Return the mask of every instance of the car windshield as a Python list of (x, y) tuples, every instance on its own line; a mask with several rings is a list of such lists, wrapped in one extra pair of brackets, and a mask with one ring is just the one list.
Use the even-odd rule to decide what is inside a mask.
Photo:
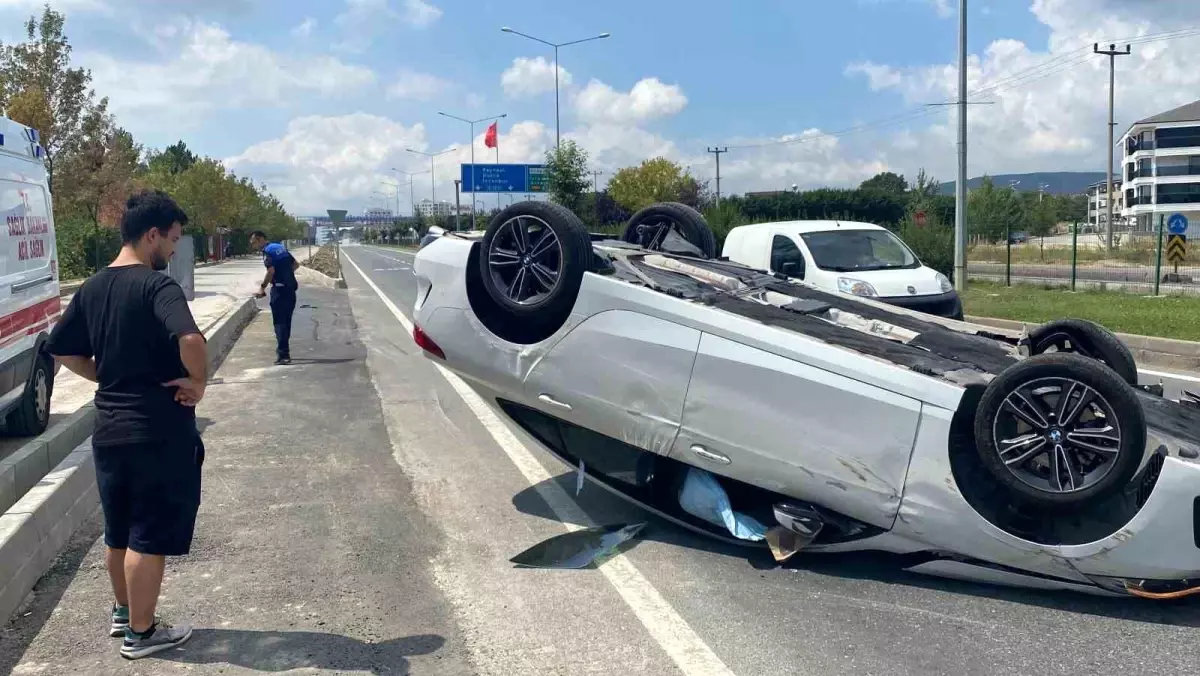
[(801, 235), (810, 252), (817, 267), (822, 269), (840, 272), (893, 269), (910, 269), (920, 267), (920, 262), (911, 251), (898, 237), (886, 230), (870, 230), (840, 229), (828, 231), (805, 233)]

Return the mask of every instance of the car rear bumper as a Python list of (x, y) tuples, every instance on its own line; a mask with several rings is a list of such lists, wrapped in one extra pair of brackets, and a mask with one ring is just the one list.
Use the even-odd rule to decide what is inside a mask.
[(961, 320), (963, 316), (962, 301), (955, 290), (945, 294), (895, 297), (879, 297), (879, 301), (920, 312), (948, 318)]

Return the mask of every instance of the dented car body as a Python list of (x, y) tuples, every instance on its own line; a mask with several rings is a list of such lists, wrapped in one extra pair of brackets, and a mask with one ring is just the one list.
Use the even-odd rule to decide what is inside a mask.
[[(780, 505), (800, 505), (824, 526), (803, 553), (877, 550), (908, 555), (906, 567), (918, 572), (1010, 585), (1156, 597), (1193, 593), (1200, 577), (1200, 410), (1142, 389), (1135, 391), (1144, 408), (1146, 449), (1128, 486), (1068, 510), (1042, 510), (1012, 499), (981, 465), (972, 436), (976, 406), (995, 377), (1029, 358), (1022, 334), (938, 318), (863, 299), (826, 293), (793, 280), (702, 256), (676, 254), (609, 239), (589, 242), (587, 266), (562, 317), (538, 328), (501, 311), (481, 278), (488, 274), (489, 241), (449, 234), (419, 251), (414, 267), (419, 288), (415, 310), (417, 341), (543, 447), (572, 466), (584, 466), (591, 480), (681, 525), (724, 539), (752, 545), (679, 509), (677, 497), (687, 467), (697, 467), (719, 477), (735, 507), (767, 523), (779, 522)], [(497, 230), (511, 214), (500, 213), (488, 231)]]

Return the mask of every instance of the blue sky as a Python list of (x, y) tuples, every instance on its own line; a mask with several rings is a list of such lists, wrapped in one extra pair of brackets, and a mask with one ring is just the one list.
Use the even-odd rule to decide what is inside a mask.
[[(109, 96), (121, 122), (148, 146), (161, 147), (181, 137), (200, 153), (222, 158), (238, 172), (261, 178), (297, 212), (311, 212), (332, 201), (356, 210), (382, 199), (380, 182), (395, 179), (391, 167), (420, 172), (429, 162), (404, 150), (438, 151), (460, 146), (437, 161), (437, 185), (443, 196), (469, 142), (466, 125), (437, 116), (439, 109), (469, 118), (508, 113), (501, 127), (501, 156), (508, 161), (536, 161), (554, 139), (554, 100), (549, 47), (499, 31), (503, 25), (556, 42), (609, 32), (612, 38), (563, 48), (562, 129), (591, 152), (594, 165), (605, 173), (660, 153), (687, 165), (702, 179), (713, 173), (705, 145), (775, 143), (804, 136), (800, 143), (738, 149), (721, 159), (726, 192), (799, 185), (851, 185), (884, 168), (913, 174), (920, 166), (952, 179), (954, 156), (952, 111), (941, 109), (896, 124), (838, 137), (829, 134), (952, 98), (957, 41), (956, 0), (750, 1), (611, 0), (605, 3), (475, 0), (65, 0), (50, 3), (66, 13), (77, 62), (94, 70), (98, 94)], [(989, 96), (997, 105), (973, 108), (972, 133), (980, 137), (970, 173), (1102, 168), (1105, 64), (1099, 58)], [(973, 0), (969, 16), (972, 85), (1001, 81), (1094, 40), (1108, 40), (1200, 25), (1200, 3), (1159, 0), (1150, 9), (1133, 0)], [(1200, 89), (1193, 58), (1200, 50), (1200, 36), (1138, 46), (1139, 55), (1120, 64), (1131, 81), (1119, 112), (1138, 118), (1192, 98)], [(37, 8), (35, 0), (0, 0), (3, 39), (18, 38), (21, 18)], [(1155, 67), (1170, 86), (1137, 77)]]

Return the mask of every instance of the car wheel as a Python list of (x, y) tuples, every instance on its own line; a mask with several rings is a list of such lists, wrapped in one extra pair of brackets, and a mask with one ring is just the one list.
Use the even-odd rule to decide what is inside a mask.
[(1138, 378), (1136, 363), (1131, 352), (1117, 336), (1102, 326), (1089, 321), (1077, 319), (1063, 319), (1050, 322), (1032, 331), (1029, 336), (1030, 350), (1033, 355), (1055, 352), (1068, 352), (1097, 360), (1105, 364), (1129, 384), (1137, 386)]
[(983, 466), (1016, 498), (1038, 507), (1080, 507), (1102, 500), (1123, 489), (1135, 475), (1145, 455), (1147, 434), (1144, 413), (1133, 388), (1109, 369), (1094, 360), (1074, 354), (1043, 354), (1026, 359), (1000, 373), (987, 387), (976, 410), (974, 437)]
[(649, 206), (635, 213), (625, 226), (622, 233), (622, 240), (652, 250), (711, 258), (716, 256), (716, 240), (703, 215), (689, 206), (679, 203), (662, 203)]
[(48, 425), (49, 419), (50, 401), (53, 385), (53, 375), (49, 361), (43, 357), (39, 357), (36, 363), (21, 400), (17, 407), (10, 412), (6, 420), (6, 426), (9, 433), (15, 436), (36, 436), (44, 432)]
[(506, 208), (492, 219), (483, 238), (479, 264), (483, 286), (504, 315), (514, 320), (543, 321), (565, 320), (575, 302), (584, 272), (588, 269), (592, 255), (592, 244), (586, 228), (579, 218), (562, 206), (546, 202), (522, 202)]

